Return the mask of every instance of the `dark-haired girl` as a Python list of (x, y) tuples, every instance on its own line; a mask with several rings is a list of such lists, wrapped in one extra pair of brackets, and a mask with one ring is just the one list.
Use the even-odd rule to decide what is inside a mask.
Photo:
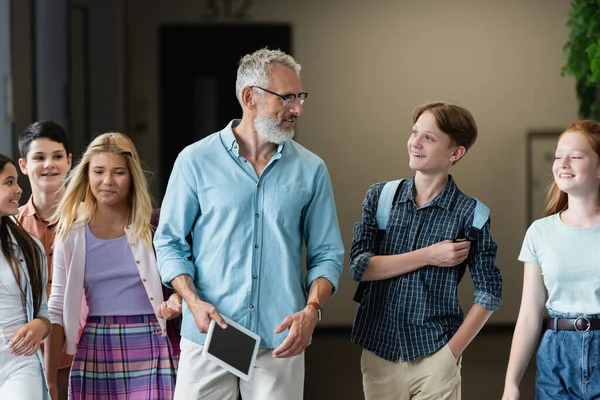
[(45, 289), (47, 281), (47, 267), (42, 245), (28, 234), (15, 220), (13, 216), (17, 214), (22, 191), (17, 182), (17, 172), (14, 162), (7, 156), (0, 154), (0, 399), (36, 400), (49, 398), (43, 367), (40, 345), (51, 329), (48, 313)]

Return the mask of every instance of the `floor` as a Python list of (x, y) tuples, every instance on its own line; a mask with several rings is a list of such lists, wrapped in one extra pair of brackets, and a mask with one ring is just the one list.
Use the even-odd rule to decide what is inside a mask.
[[(306, 351), (305, 400), (363, 400), (360, 366), (360, 358), (361, 348), (351, 343), (349, 339), (349, 331), (337, 330), (336, 331), (316, 332), (312, 343)], [(512, 336), (512, 329), (492, 329), (482, 331), (465, 352), (463, 356), (462, 371), (462, 400), (501, 399)], [(521, 385), (521, 400), (534, 400), (535, 361), (533, 359), (526, 372)]]

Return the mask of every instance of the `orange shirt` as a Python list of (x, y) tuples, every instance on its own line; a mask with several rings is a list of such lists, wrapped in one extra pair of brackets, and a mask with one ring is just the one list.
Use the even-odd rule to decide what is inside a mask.
[(53, 267), (53, 244), (55, 236), (56, 222), (52, 223), (42, 219), (37, 214), (37, 212), (33, 203), (33, 196), (29, 200), (24, 206), (20, 207), (17, 217), (18, 221), (28, 233), (39, 239), (43, 245), (47, 259), (48, 271), (48, 282), (46, 288), (47, 297), (50, 298)]
[[(49, 222), (39, 217), (33, 203), (33, 196), (31, 196), (27, 203), (19, 209), (17, 216), (18, 221), (28, 233), (39, 239), (43, 244), (47, 259), (48, 271), (48, 282), (46, 286), (46, 292), (48, 299), (50, 296), (52, 284), (53, 260), (53, 246), (57, 222)], [(58, 365), (60, 369), (70, 367), (72, 362), (72, 357), (64, 352)]]

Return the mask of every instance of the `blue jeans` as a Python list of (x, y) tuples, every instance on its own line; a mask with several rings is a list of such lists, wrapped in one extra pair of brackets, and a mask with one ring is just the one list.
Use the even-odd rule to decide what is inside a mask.
[[(600, 330), (586, 332), (570, 331), (559, 331), (548, 329), (544, 334), (536, 358), (537, 365), (536, 384), (536, 400), (576, 399), (587, 400), (600, 400)], [(554, 318), (576, 318), (577, 316), (550, 315)], [(600, 315), (592, 315), (587, 318), (600, 318)]]

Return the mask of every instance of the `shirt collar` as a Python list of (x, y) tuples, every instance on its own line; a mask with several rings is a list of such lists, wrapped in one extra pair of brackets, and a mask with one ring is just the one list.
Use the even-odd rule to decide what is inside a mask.
[(33, 203), (33, 195), (31, 195), (28, 201), (25, 205), (22, 206), (23, 212), (22, 216), (27, 217), (36, 216), (37, 212)]
[(37, 213), (37, 211), (33, 202), (33, 195), (31, 195), (27, 203), (23, 206), (22, 207), (23, 211), (22, 216), (25, 217), (33, 217), (38, 221), (42, 221), (47, 222), (49, 227), (50, 226), (54, 225), (58, 222), (56, 221), (48, 221), (42, 220)]
[[(222, 130), (220, 131), (220, 135), (221, 141), (227, 152), (231, 152), (237, 157), (239, 157), (239, 146), (237, 141), (233, 132), (233, 128), (237, 127), (241, 123), (241, 119), (234, 119)], [(284, 148), (284, 143), (278, 145), (276, 152), (276, 157), (277, 159), (281, 157), (281, 154)]]
[[(442, 191), (431, 201), (426, 206), (438, 206), (445, 209), (449, 209), (455, 197), (457, 190), (458, 190), (454, 181), (451, 175), (448, 175), (448, 182)], [(414, 175), (406, 181), (399, 196), (399, 202), (413, 201), (416, 205), (416, 200), (414, 184), (414, 180), (415, 176)]]

